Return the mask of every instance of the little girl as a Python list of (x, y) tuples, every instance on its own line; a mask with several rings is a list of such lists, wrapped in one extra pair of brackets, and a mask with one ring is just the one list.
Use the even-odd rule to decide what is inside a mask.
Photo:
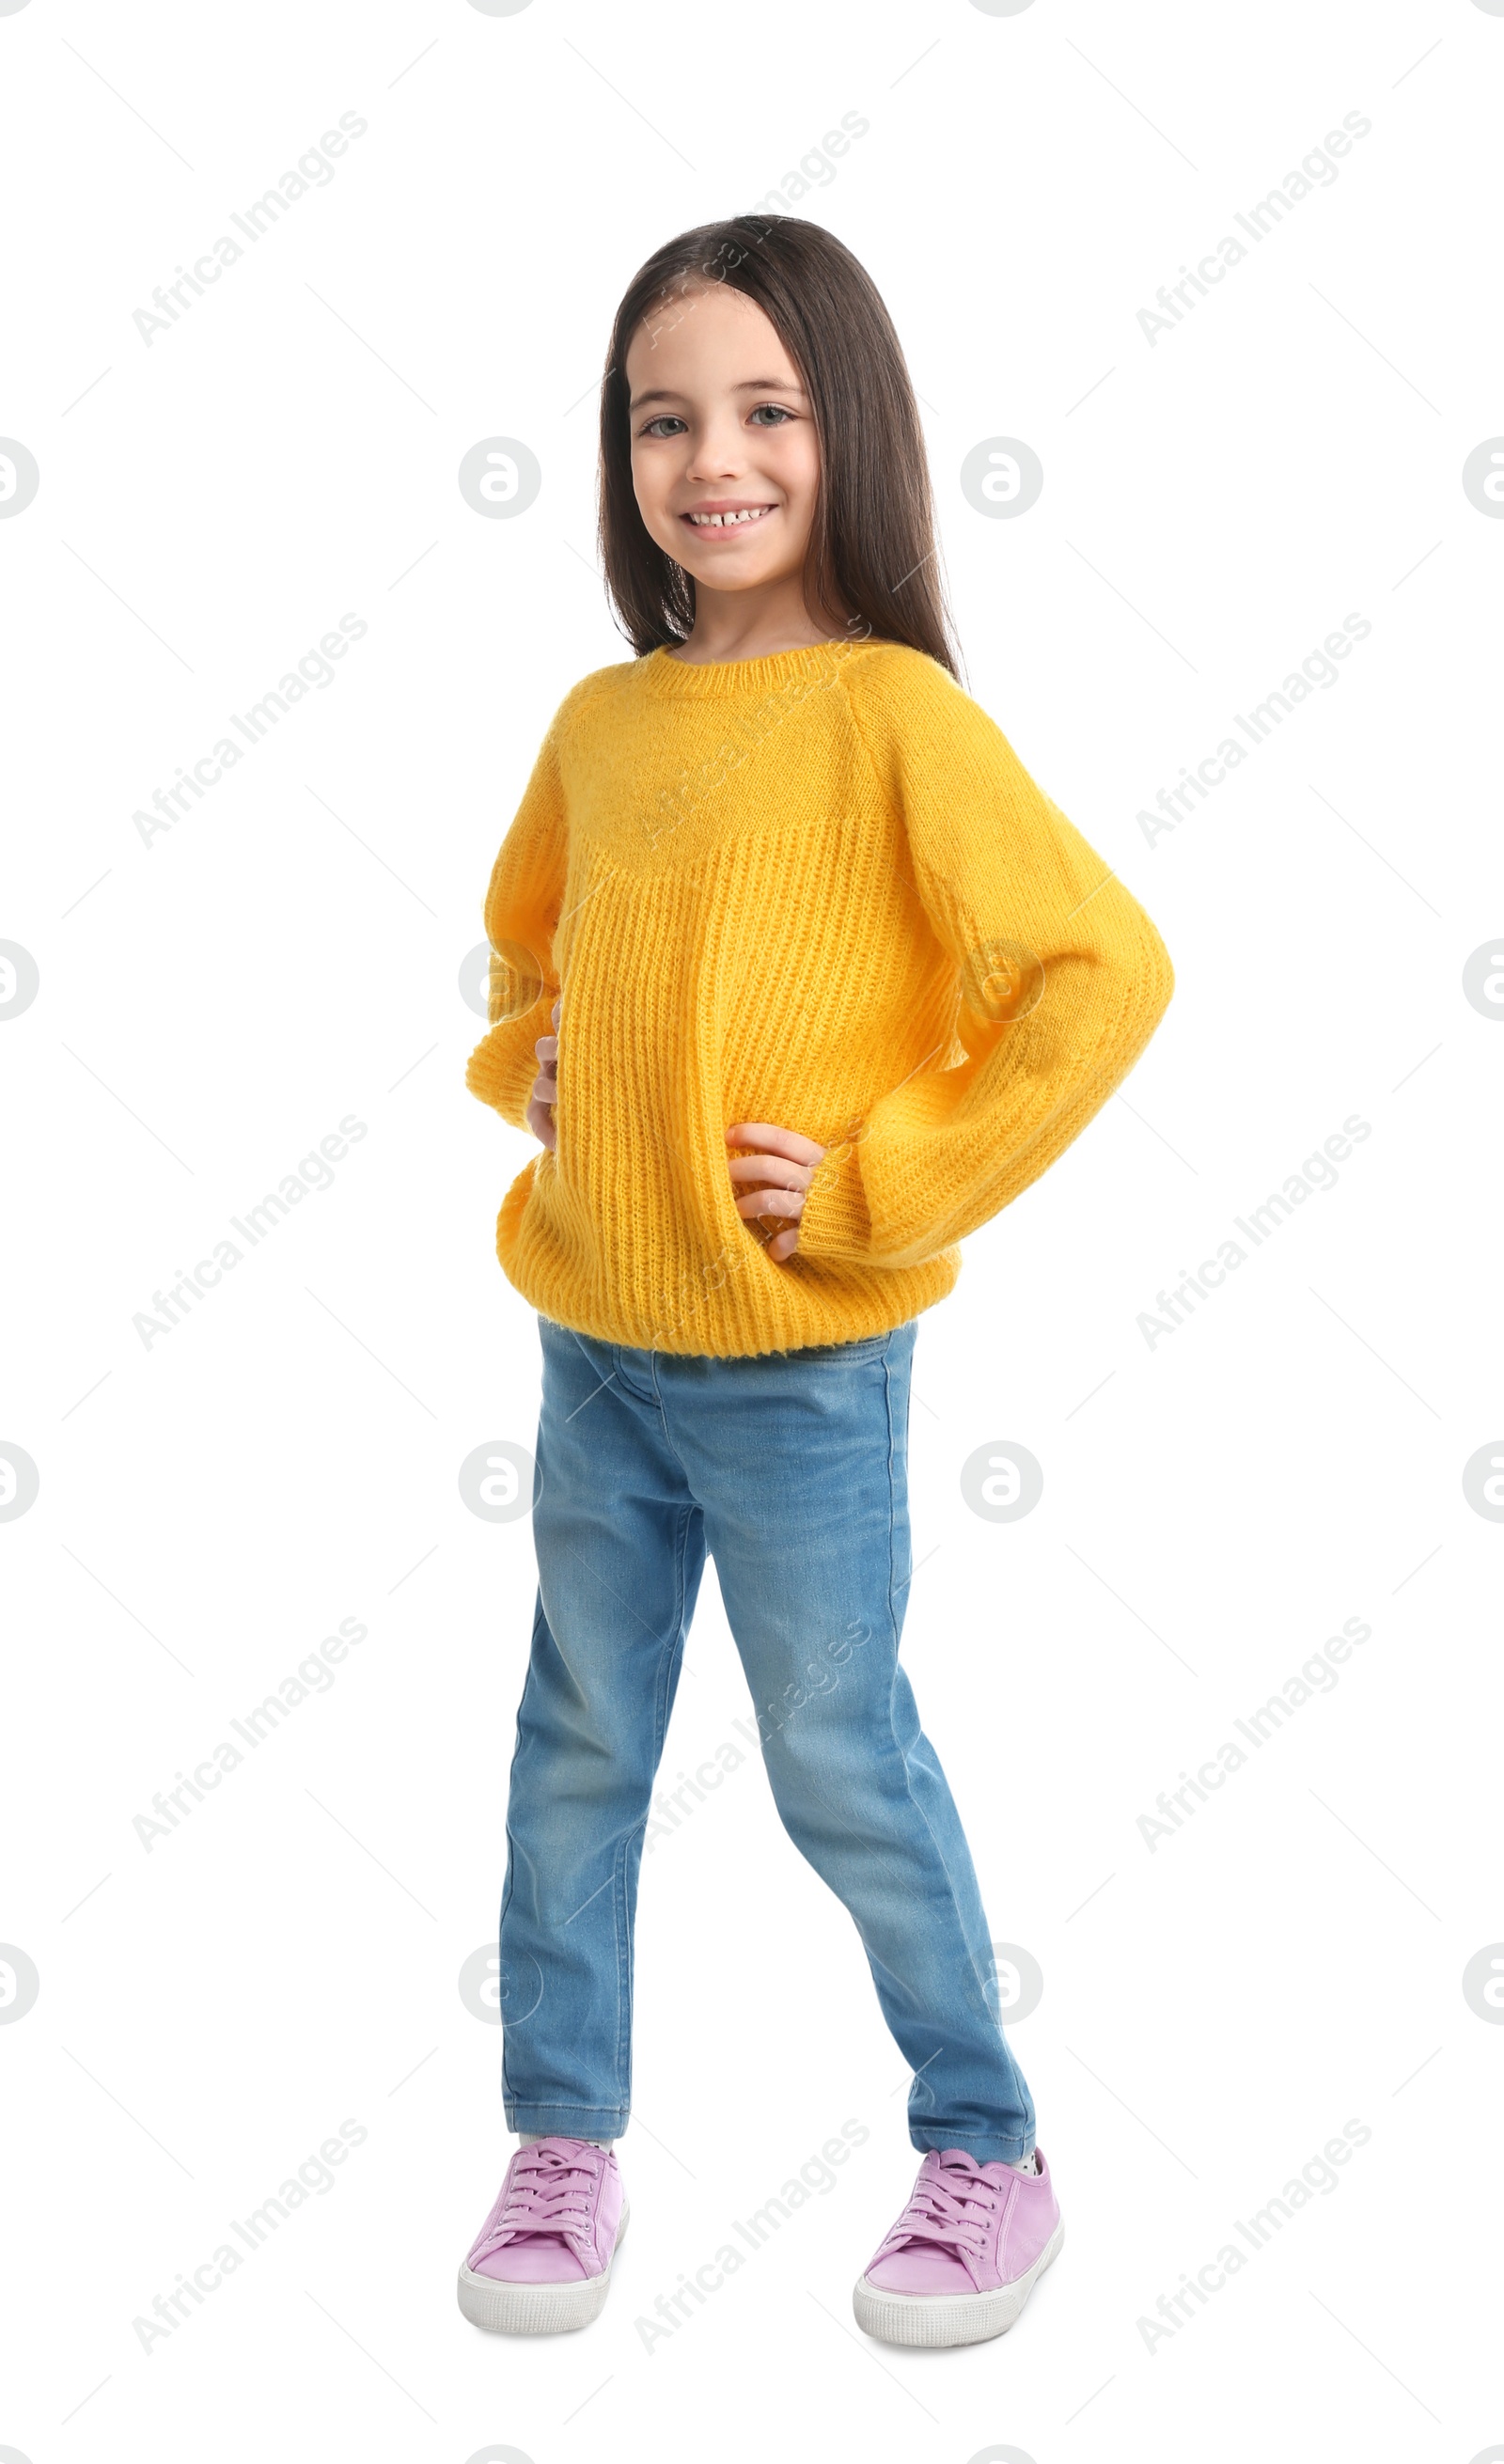
[(673, 239), (634, 276), (616, 319), (601, 394), (599, 533), (607, 589), (635, 655), (583, 677), (558, 708), (490, 879), (490, 1028), (468, 1066), (469, 1089), (541, 1142), (500, 1207), (498, 1258), (538, 1318), (543, 1372), (534, 1515), (539, 1586), (511, 1773), (500, 1940), (504, 2112), (521, 2144), (458, 2277), (461, 2310), (480, 2327), (531, 2334), (578, 2327), (600, 2312), (627, 2211), (614, 2146), (629, 2122), (634, 1918), (644, 1827), (708, 1550), (752, 1695), (774, 1800), (793, 1841), (851, 1912), (911, 2082), (908, 2136), (923, 2157), (912, 2196), (855, 2285), (855, 2316), (868, 2334), (909, 2345), (975, 2342), (1010, 2326), (1063, 2238), (1029, 2092), (1000, 2028), (990, 1930), (960, 1817), (898, 1655), (910, 1573), (905, 1440), (917, 1317), (955, 1286), (961, 1241), (1040, 1177), (1126, 1075), (1171, 998), (1173, 971), (1155, 927), (957, 682), (941, 595), (924, 442), (902, 349), (872, 280), (841, 243), (809, 221), (742, 216)]

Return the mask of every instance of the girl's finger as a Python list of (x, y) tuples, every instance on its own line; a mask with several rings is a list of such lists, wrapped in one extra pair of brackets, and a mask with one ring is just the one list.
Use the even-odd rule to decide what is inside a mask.
[(761, 1220), (764, 1216), (781, 1221), (801, 1214), (805, 1194), (801, 1191), (789, 1191), (774, 1188), (763, 1188), (735, 1199), (736, 1211), (746, 1220)]
[(738, 1123), (727, 1129), (724, 1133), (728, 1141), (738, 1146), (754, 1146), (796, 1162), (810, 1164), (819, 1160), (826, 1151), (822, 1146), (796, 1132), (768, 1123)]
[(777, 1156), (762, 1155), (730, 1156), (728, 1167), (732, 1181), (802, 1189), (808, 1187), (808, 1177), (814, 1166), (796, 1163)]

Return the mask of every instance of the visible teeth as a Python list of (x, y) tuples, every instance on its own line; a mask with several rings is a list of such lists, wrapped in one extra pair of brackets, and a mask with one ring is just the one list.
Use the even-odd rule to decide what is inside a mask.
[(691, 514), (688, 517), (696, 526), (729, 526), (759, 518), (772, 507), (758, 507), (728, 514)]

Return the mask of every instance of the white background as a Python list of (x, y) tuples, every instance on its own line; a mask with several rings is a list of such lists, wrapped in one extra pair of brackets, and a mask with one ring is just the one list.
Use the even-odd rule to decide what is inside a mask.
[[(253, 11), (34, 0), (0, 19), (6, 297), (0, 429), (36, 456), (36, 500), (0, 527), (10, 859), (0, 933), (35, 958), (38, 997), (5, 1027), (10, 1334), (0, 1438), (39, 1466), (36, 1504), (0, 1529), (8, 1584), (1, 1936), (36, 1965), (36, 2004), (0, 2032), (7, 2128), (0, 2447), (41, 2464), (82, 2458), (796, 2456), (1265, 2459), (1273, 2450), (1462, 2464), (1504, 2439), (1496, 2369), (1501, 2031), (1464, 2000), (1464, 1965), (1500, 1937), (1498, 1526), (1465, 1500), (1463, 1464), (1500, 1437), (1496, 1122), (1504, 1030), (1463, 997), (1463, 965), (1504, 921), (1496, 818), (1501, 526), (1467, 499), (1461, 466), (1504, 422), (1497, 272), (1504, 19), (1467, 0), (1278, 0), (1255, 11), (1045, 0), (1004, 19), (964, 2), (642, 12), (546, 0), (498, 19), (461, 0), (271, 0)], [(921, 1321), (911, 1440), (916, 1562), (905, 1657), (971, 1837), (993, 1931), (1040, 1962), (1044, 1998), (1015, 2031), (1068, 2226), (1064, 2256), (1008, 2337), (938, 2356), (869, 2344), (848, 2296), (910, 2184), (904, 2075), (849, 1921), (782, 1836), (754, 1757), (643, 1861), (635, 2116), (621, 2152), (635, 2215), (603, 2318), (578, 2338), (489, 2340), (458, 2317), (452, 2277), (501, 2178), (500, 2040), (457, 1990), (500, 1901), (505, 1778), (534, 1595), (530, 1527), (469, 1512), (456, 1475), (475, 1446), (534, 1440), (537, 1329), (493, 1259), (494, 1213), (531, 1148), (463, 1088), (484, 1022), (461, 996), (490, 866), (556, 701), (580, 674), (625, 654), (593, 566), (595, 398), (615, 302), (649, 250), (684, 227), (768, 200), (846, 111), (870, 125), (802, 200), (871, 270), (922, 397), (968, 686), (1164, 933), (1178, 991), (1128, 1085), (1041, 1182), (970, 1241), (958, 1290)], [(324, 688), (149, 847), (132, 819), (350, 610), (368, 627)], [(369, 1629), (336, 1679), (149, 1851), (133, 1823), (346, 1617)], [(369, 123), (336, 170), (149, 346), (132, 317), (349, 110)], [(132, 1320), (349, 1113), (368, 1128), (333, 1177), (149, 1349)], [(1211, 1801), (1151, 1851), (1138, 1821), (1351, 1617), (1372, 1639)], [(1346, 1164), (1172, 1335), (1149, 1347), (1136, 1321), (1354, 1112), (1372, 1126)], [(1208, 298), (1151, 347), (1137, 316), (1354, 110), (1372, 130)], [(334, 2181), (148, 2351), (132, 2327), (348, 2118), (367, 2132)], [(1354, 611), (1372, 631), (1201, 807), (1151, 845), (1138, 818)], [(1152, 2349), (1138, 2325), (1351, 2119), (1372, 2138), (1251, 2262)], [(671, 2335), (637, 2325), (849, 2120), (870, 2135), (838, 2176)], [(693, 1770), (749, 1709), (709, 1573), (664, 1769)], [(482, 520), (455, 485), (461, 454), (496, 433), (532, 446), (543, 487), (525, 517)], [(997, 434), (1032, 444), (1046, 485), (1026, 517), (986, 519), (961, 495), (962, 458)], [(1043, 1501), (1014, 1525), (971, 1512), (958, 1472), (977, 1447), (1017, 1444), (1044, 1465)]]

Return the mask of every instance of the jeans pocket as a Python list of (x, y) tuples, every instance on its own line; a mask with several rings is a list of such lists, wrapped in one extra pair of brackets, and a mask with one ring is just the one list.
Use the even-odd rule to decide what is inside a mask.
[(888, 1330), (875, 1336), (849, 1342), (797, 1348), (785, 1356), (794, 1361), (810, 1364), (860, 1362), (881, 1357), (891, 1343), (894, 1330)]

